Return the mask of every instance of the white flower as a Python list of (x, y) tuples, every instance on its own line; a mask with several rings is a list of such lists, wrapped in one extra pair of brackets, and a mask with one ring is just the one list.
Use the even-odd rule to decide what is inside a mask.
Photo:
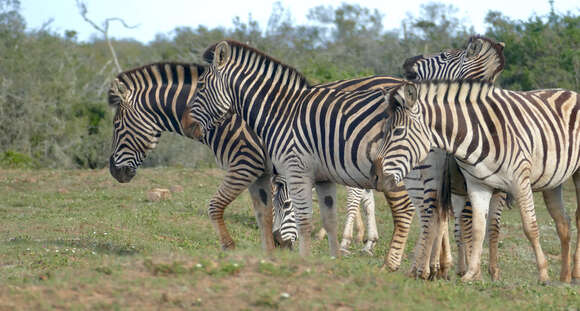
[(281, 298), (286, 299), (290, 298), (290, 294), (286, 292), (282, 292), (280, 295)]

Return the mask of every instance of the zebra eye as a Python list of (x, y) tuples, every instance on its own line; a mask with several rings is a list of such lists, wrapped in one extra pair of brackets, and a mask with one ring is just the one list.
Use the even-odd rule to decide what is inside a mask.
[(405, 130), (405, 129), (401, 127), (397, 127), (393, 132), (393, 136), (400, 136), (404, 134)]

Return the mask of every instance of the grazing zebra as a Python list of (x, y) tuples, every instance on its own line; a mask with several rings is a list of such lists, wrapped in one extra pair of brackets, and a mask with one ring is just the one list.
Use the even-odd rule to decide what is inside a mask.
[[(187, 102), (192, 99), (197, 85), (198, 77), (205, 69), (202, 65), (171, 63), (155, 63), (119, 74), (112, 83), (109, 92), (109, 103), (117, 109), (114, 120), (113, 153), (110, 158), (110, 172), (120, 182), (129, 182), (142, 162), (148, 151), (154, 149), (162, 131), (174, 132), (181, 135), (192, 136), (188, 123), (189, 113), (184, 113)], [(269, 228), (272, 222), (271, 189), (265, 154), (260, 141), (238, 116), (234, 116), (222, 125), (206, 133), (200, 140), (213, 151), (219, 165), (227, 169), (227, 174), (208, 205), (210, 218), (218, 234), (222, 248), (226, 249), (233, 248), (235, 244), (228, 232), (223, 217), (224, 210), (244, 189), (249, 188), (259, 226), (262, 232), (263, 247), (267, 250), (273, 248), (272, 232)], [(287, 245), (297, 237), (296, 228), (284, 227), (283, 233), (275, 233), (287, 240), (277, 241)], [(289, 213), (275, 214), (284, 219), (273, 220), (279, 224), (286, 222), (292, 223)], [(276, 210), (285, 210), (282, 206), (274, 201)]]
[[(473, 206), (472, 225), (473, 245), (468, 264), (468, 270), (461, 280), (468, 281), (480, 278), (480, 260), (485, 228), (485, 214), (488, 210), (493, 189), (501, 189), (513, 195), (520, 209), (524, 231), (534, 250), (541, 283), (548, 281), (547, 262), (539, 242), (539, 232), (536, 219), (532, 191), (543, 191), (549, 212), (556, 221), (562, 248), (562, 267), (560, 277), (561, 281), (580, 280), (580, 244), (577, 244), (574, 268), (570, 274), (569, 259), (569, 223), (562, 204), (550, 204), (555, 201), (562, 201), (562, 183), (573, 175), (578, 198), (580, 198), (580, 124), (580, 97), (578, 93), (559, 89), (524, 92), (504, 90), (487, 83), (472, 81), (430, 81), (414, 84), (410, 82), (390, 92), (387, 98), (393, 116), (388, 123), (384, 143), (379, 152), (382, 168), (377, 170), (380, 184), (386, 189), (398, 183), (410, 170), (413, 166), (422, 161), (433, 147), (442, 149), (454, 155), (464, 174), (468, 192)], [(580, 215), (577, 209), (576, 224), (580, 225)]]
[[(238, 114), (262, 140), (276, 171), (286, 179), (291, 200), (295, 209), (299, 235), (299, 250), (302, 255), (309, 255), (312, 208), (312, 183), (318, 192), (323, 223), (327, 229), (331, 256), (338, 256), (338, 242), (336, 238), (336, 210), (329, 207), (335, 202), (335, 182), (359, 188), (374, 189), (376, 181), (373, 176), (373, 158), (382, 137), (382, 126), (384, 122), (384, 92), (380, 90), (344, 92), (331, 88), (312, 88), (298, 71), (246, 45), (230, 40), (213, 45), (204, 54), (204, 58), (211, 64), (200, 78), (198, 92), (191, 106), (192, 117), (200, 124), (195, 124), (204, 132), (212, 129), (231, 113)], [(394, 212), (395, 228), (401, 228), (400, 235), (396, 232), (385, 262), (389, 268), (398, 268), (414, 210), (409, 201), (405, 208)]]
[[(465, 49), (457, 49), (447, 50), (440, 53), (425, 56), (421, 55), (409, 58), (404, 62), (405, 77), (410, 80), (418, 81), (429, 80), (445, 80), (468, 79), (494, 82), (503, 70), (505, 62), (503, 51), (505, 44), (483, 36), (473, 36), (468, 39)], [(467, 250), (463, 247), (471, 245), (471, 204), (466, 199), (467, 192), (464, 186), (464, 180), (458, 169), (452, 169), (457, 166), (452, 157), (447, 157), (446, 153), (432, 152), (429, 157), (429, 165), (442, 167), (444, 161), (450, 161), (449, 165), (451, 169), (453, 183), (451, 188), (453, 212), (455, 218), (454, 227), (455, 239), (458, 249), (458, 258), (457, 271), (459, 275), (463, 275), (466, 269), (465, 254)], [(497, 256), (497, 252), (499, 241), (499, 230), (501, 213), (506, 205), (506, 194), (502, 192), (496, 192), (493, 197), (491, 209), (489, 214), (490, 222), (489, 230), (490, 254), (489, 272), (494, 280), (499, 279), (499, 270)], [(445, 232), (434, 232), (425, 238), (435, 241), (435, 236), (442, 236), (447, 233), (446, 219), (434, 219), (434, 223), (439, 223), (439, 228)], [(429, 175), (436, 182), (442, 182), (442, 170), (430, 170), (423, 173)], [(437, 248), (441, 244), (435, 243), (434, 255), (437, 256)], [(433, 270), (433, 259), (430, 268)], [(435, 189), (441, 189), (436, 184)], [(429, 270), (422, 273), (429, 274)], [(429, 215), (432, 213), (421, 213)]]

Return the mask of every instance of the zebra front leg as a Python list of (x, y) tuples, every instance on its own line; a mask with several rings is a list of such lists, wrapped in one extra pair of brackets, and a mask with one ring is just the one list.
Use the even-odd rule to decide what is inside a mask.
[(543, 195), (544, 201), (552, 218), (555, 222), (561, 245), (561, 266), (560, 281), (569, 283), (571, 280), (570, 259), (570, 219), (566, 213), (562, 195), (562, 184), (555, 189), (543, 191)]
[(310, 256), (311, 252), (312, 215), (312, 182), (310, 178), (305, 177), (302, 172), (295, 172), (287, 176), (289, 194), (294, 208), (298, 231), (299, 249), (299, 254), (303, 257)]
[[(222, 249), (226, 250), (235, 248), (235, 244), (228, 231), (224, 219), (224, 214), (225, 208), (247, 188), (251, 184), (258, 178), (253, 175), (248, 178), (241, 178), (236, 170), (228, 170), (222, 182), (213, 196), (210, 200), (208, 210), (209, 217), (212, 224), (218, 235)], [(256, 204), (260, 205), (259, 196), (257, 196), (252, 198), (254, 205), (254, 209), (259, 208)]]
[(393, 216), (394, 228), (389, 250), (385, 258), (384, 263), (385, 266), (392, 271), (396, 271), (400, 266), (402, 258), (409, 232), (412, 220), (415, 210), (413, 205), (406, 190), (403, 181), (396, 185), (396, 190), (383, 192), (387, 201), (391, 207), (391, 211)]
[(443, 233), (444, 235), (442, 240), (440, 260), (441, 268), (437, 276), (440, 279), (450, 280), (449, 273), (453, 264), (453, 259), (451, 253), (451, 249), (450, 245), (448, 225), (448, 220), (447, 224)]
[(451, 197), (453, 209), (454, 219), (454, 236), (457, 247), (458, 254), (457, 258), (456, 273), (459, 276), (463, 276), (467, 269), (466, 254), (466, 250), (464, 242), (464, 232), (462, 229), (462, 213), (465, 207), (466, 203), (466, 197), (462, 195), (452, 194)]
[(268, 175), (264, 175), (259, 178), (249, 187), (249, 191), (252, 198), (255, 215), (261, 234), (262, 248), (268, 252), (272, 251), (274, 247), (274, 241), (272, 232), (273, 220), (272, 209), (273, 211), (272, 200), (272, 194), (271, 177)]
[(521, 183), (521, 187), (516, 196), (517, 202), (520, 209), (520, 212), (523, 224), (524, 233), (532, 245), (535, 254), (537, 266), (539, 273), (539, 282), (544, 283), (549, 282), (549, 278), (547, 270), (547, 262), (539, 241), (539, 231), (536, 219), (532, 190), (528, 179), (524, 181)]
[(362, 201), (362, 205), (365, 212), (367, 228), (367, 239), (363, 248), (361, 251), (370, 255), (373, 255), (373, 249), (379, 239), (376, 221), (375, 214), (375, 204), (373, 192), (372, 190), (367, 189), (363, 191)]
[(498, 253), (499, 239), (501, 215), (504, 208), (507, 204), (507, 193), (498, 191), (493, 193), (490, 205), (489, 219), (487, 231), (489, 243), (489, 267), (488, 271), (493, 282), (494, 281), (498, 281), (500, 277), (500, 270), (498, 264)]
[(344, 228), (343, 235), (340, 247), (340, 251), (345, 255), (350, 253), (349, 248), (353, 237), (354, 225), (355, 218), (357, 217), (357, 213), (360, 217), (359, 206), (361, 201), (362, 195), (364, 190), (359, 188), (346, 187), (347, 193), (347, 215)]
[(465, 282), (481, 279), (481, 272), (480, 268), (482, 251), (485, 234), (487, 215), (492, 193), (492, 189), (476, 180), (471, 180), (470, 178), (466, 178), (468, 194), (472, 205), (472, 235), (473, 239), (472, 243), (471, 252), (469, 255), (468, 267), (467, 271), (461, 280)]
[(336, 184), (331, 182), (320, 182), (315, 184), (316, 190), (318, 195), (319, 201), (320, 212), (323, 226), (327, 232), (330, 255), (335, 257), (339, 257), (339, 248), (337, 232), (338, 226), (336, 206)]

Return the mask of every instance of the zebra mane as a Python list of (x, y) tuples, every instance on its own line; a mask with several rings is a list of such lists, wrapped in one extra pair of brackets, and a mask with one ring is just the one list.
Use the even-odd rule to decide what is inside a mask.
[[(232, 48), (236, 48), (241, 49), (248, 51), (279, 65), (283, 68), (288, 70), (296, 74), (296, 75), (306, 87), (311, 87), (311, 85), (303, 74), (295, 68), (255, 48), (248, 45), (231, 39), (225, 40)], [(219, 42), (217, 42), (208, 47), (204, 52), (202, 57), (206, 62), (210, 64), (213, 62), (214, 52), (216, 47)]]
[[(489, 81), (485, 81), (474, 79), (453, 79), (451, 80), (429, 80), (413, 81), (412, 83), (419, 88), (421, 86), (425, 86), (428, 88), (432, 86), (438, 86), (442, 85), (447, 87), (453, 84), (458, 84), (460, 88), (463, 85), (467, 84), (474, 85), (478, 84), (481, 86), (486, 86), (490, 89), (497, 87), (493, 83)], [(401, 83), (401, 84), (389, 90), (389, 99), (388, 106), (394, 108), (402, 105), (391, 95), (395, 94), (399, 89), (403, 87), (406, 83)]]
[[(205, 66), (199, 64), (193, 63), (167, 62), (156, 62), (149, 64), (145, 65), (122, 72), (117, 75), (115, 81), (114, 79), (112, 83), (108, 93), (108, 101), (110, 106), (115, 107), (119, 106), (122, 102), (121, 97), (122, 95), (117, 88), (118, 88), (117, 81), (125, 82), (124, 84), (126, 88), (130, 89), (132, 84), (127, 82), (132, 80), (132, 75), (136, 73), (141, 72), (140, 73), (148, 71), (155, 67), (162, 68), (166, 66), (170, 67), (174, 73), (177, 71), (173, 70), (178, 67), (182, 67), (187, 71), (185, 75), (186, 79), (191, 75), (187, 72), (192, 66), (197, 68), (198, 75), (201, 75), (205, 70)], [(160, 70), (161, 73), (162, 83), (164, 83), (168, 81), (167, 77), (164, 70)]]

